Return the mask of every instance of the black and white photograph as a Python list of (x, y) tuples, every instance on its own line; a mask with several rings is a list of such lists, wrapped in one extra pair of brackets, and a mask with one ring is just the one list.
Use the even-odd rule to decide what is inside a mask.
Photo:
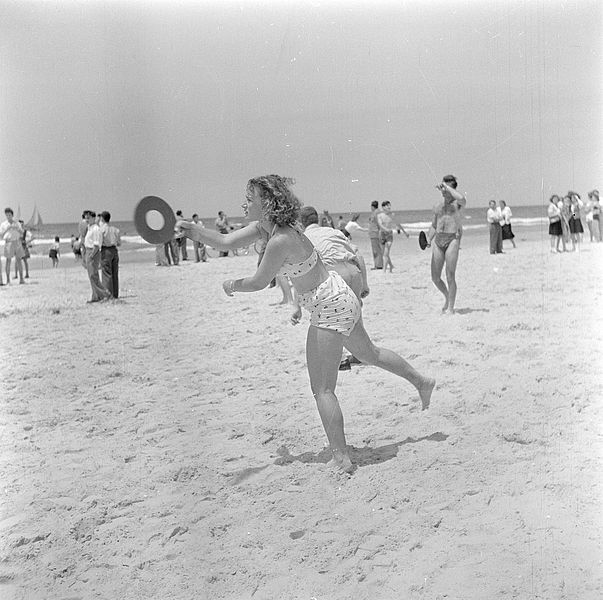
[(0, 0), (0, 596), (1, 600), (599, 600), (603, 597), (603, 229), (599, 190), (603, 183), (603, 3), (589, 0)]

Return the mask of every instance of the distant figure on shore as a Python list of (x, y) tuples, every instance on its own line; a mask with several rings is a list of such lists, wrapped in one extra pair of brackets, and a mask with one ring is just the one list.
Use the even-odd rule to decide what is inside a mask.
[(81, 247), (82, 245), (79, 238), (72, 234), (71, 237), (70, 244), (74, 255), (74, 259), (76, 262), (82, 258), (82, 254)]
[[(195, 263), (202, 262), (207, 262), (207, 256), (205, 244), (197, 241), (193, 240), (193, 247), (195, 258)], [(192, 222), (201, 227), (204, 227), (203, 223), (200, 220), (197, 213), (192, 215)]]
[(11, 263), (14, 258), (20, 284), (24, 284), (22, 259), (23, 255), (22, 241), (23, 229), (19, 221), (14, 219), (14, 211), (10, 208), (6, 208), (5, 211), (6, 220), (0, 224), (0, 237), (5, 241), (4, 253), (6, 264), (5, 268), (7, 284), (10, 284)]
[(549, 221), (549, 230), (551, 253), (560, 252), (559, 246), (562, 242), (564, 253), (566, 250), (565, 241), (563, 238), (563, 233), (561, 221), (561, 211), (559, 207), (559, 195), (553, 194), (550, 198), (547, 213)]
[(101, 257), (102, 282), (104, 287), (108, 290), (112, 297), (116, 299), (119, 297), (119, 256), (118, 249), (121, 244), (121, 239), (120, 230), (111, 224), (111, 215), (107, 210), (100, 213), (100, 222), (99, 226), (102, 234)]
[(570, 212), (569, 223), (570, 237), (572, 244), (572, 249), (575, 251), (578, 245), (581, 243), (584, 230), (581, 217), (584, 204), (578, 193), (572, 191), (568, 191), (568, 196), (570, 204), (569, 208)]
[[(30, 249), (32, 246), (33, 236), (30, 230), (26, 226), (23, 220), (18, 220), (23, 229), (23, 233), (21, 239), (22, 246), (23, 250), (23, 255), (22, 260), (25, 274), (23, 278), (28, 279), (29, 277), (29, 271), (28, 260), (31, 258)], [(17, 279), (18, 277), (18, 270), (15, 264), (15, 273), (14, 278)]]
[(489, 201), (489, 207), (486, 214), (487, 221), (489, 225), (490, 254), (496, 254), (503, 253), (502, 244), (502, 229), (501, 222), (503, 218), (500, 209), (497, 207), (495, 199), (494, 200)]
[(370, 241), (374, 265), (371, 270), (379, 270), (383, 268), (383, 255), (380, 240), (378, 220), (378, 216), (380, 212), (378, 201), (371, 201), (371, 213), (368, 219), (368, 233)]
[(599, 192), (595, 189), (588, 193), (588, 201), (585, 208), (587, 225), (589, 229), (590, 238), (590, 242), (600, 242), (602, 238), (600, 226), (600, 211)]
[(84, 252), (85, 259), (84, 260), (88, 275), (92, 291), (91, 299), (86, 303), (96, 303), (107, 299), (112, 296), (109, 292), (102, 284), (99, 276), (99, 272), (101, 260), (102, 233), (97, 222), (96, 211), (86, 211), (86, 217), (88, 226), (86, 235), (84, 239), (85, 253)]
[[(233, 229), (230, 225), (228, 219), (226, 215), (223, 211), (218, 211), (218, 217), (215, 222), (215, 226), (217, 231), (222, 234), (227, 234)], [(229, 255), (229, 251), (219, 250), (219, 257), (226, 257)]]
[(88, 222), (87, 215), (90, 211), (85, 209), (82, 214), (82, 218), (78, 225), (78, 238), (75, 239), (79, 241), (79, 245), (76, 241), (76, 248), (79, 249), (82, 260), (82, 266), (86, 269), (85, 253), (86, 251), (85, 245), (84, 243), (88, 228)]
[(60, 239), (59, 235), (54, 237), (54, 242), (51, 244), (48, 255), (52, 262), (52, 268), (57, 268), (59, 264), (60, 254)]
[(513, 248), (516, 248), (516, 244), (514, 240), (515, 236), (512, 230), (511, 221), (512, 213), (511, 209), (504, 200), (500, 200), (499, 203), (500, 210), (502, 217), (501, 223), (502, 229), (502, 241), (506, 240), (510, 240), (512, 244)]
[(320, 226), (325, 227), (330, 227), (335, 228), (335, 225), (333, 219), (329, 213), (329, 211), (325, 209), (320, 219)]
[[(188, 261), (187, 243), (187, 239), (182, 232), (176, 232), (175, 236), (176, 244), (175, 250), (179, 255), (179, 259), (183, 261)], [(176, 220), (184, 220), (183, 214), (181, 210), (176, 210)]]
[(337, 226), (337, 229), (342, 232), (345, 236), (349, 238), (351, 237), (349, 232), (348, 232), (346, 228), (347, 222), (344, 220), (342, 215), (339, 215)]
[(368, 229), (361, 226), (357, 223), (359, 217), (359, 213), (355, 213), (348, 222), (345, 226), (345, 230), (347, 233), (349, 238), (353, 240), (353, 233), (360, 232), (368, 232)]
[(343, 345), (364, 363), (377, 366), (405, 379), (417, 390), (423, 409), (428, 409), (436, 380), (421, 374), (400, 356), (393, 351), (375, 346), (364, 329), (359, 299), (335, 270), (327, 270), (316, 249), (299, 228), (300, 202), (290, 189), (291, 180), (277, 175), (267, 175), (248, 180), (244, 209), (251, 222), (245, 227), (229, 234), (222, 234), (204, 229), (187, 222), (177, 222), (190, 237), (219, 248), (236, 248), (249, 245), (259, 239), (267, 240), (264, 257), (255, 273), (245, 278), (224, 281), (223, 288), (228, 297), (237, 293), (258, 291), (266, 288), (277, 273), (287, 276), (294, 286), (299, 302), (310, 314), (310, 323), (306, 343), (306, 361), (312, 390), (333, 457), (333, 464), (344, 472), (351, 473), (354, 469), (344, 431), (344, 419), (335, 391)]
[[(462, 234), (462, 215), (461, 211), (466, 205), (466, 199), (464, 195), (457, 191), (457, 179), (451, 175), (446, 175), (441, 183), (436, 185), (444, 200), (435, 206), (433, 218), (427, 237), (428, 246), (432, 246), (431, 271), (432, 281), (438, 290), (444, 295), (445, 303), (442, 309), (442, 313), (454, 314), (457, 291), (456, 272)], [(445, 265), (447, 285), (443, 282), (441, 275)]]
[(563, 238), (564, 248), (565, 250), (570, 240), (570, 229), (569, 222), (571, 215), (571, 202), (569, 197), (565, 196), (558, 201), (558, 207), (560, 211), (561, 219), (562, 234)]
[(391, 210), (391, 205), (390, 201), (383, 201), (381, 204), (381, 211), (377, 217), (377, 221), (379, 229), (379, 237), (382, 250), (382, 258), (384, 274), (389, 266), (391, 274), (393, 271), (393, 265), (390, 254), (393, 241), (393, 233), (396, 228), (398, 233), (403, 232), (409, 239), (409, 234), (400, 223), (396, 223), (394, 219), (395, 215)]

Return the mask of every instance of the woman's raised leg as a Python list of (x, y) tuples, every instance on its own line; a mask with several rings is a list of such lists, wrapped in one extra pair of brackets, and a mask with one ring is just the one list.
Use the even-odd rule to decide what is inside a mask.
[(426, 410), (429, 406), (432, 392), (435, 385), (435, 379), (423, 376), (417, 371), (403, 358), (391, 350), (376, 346), (369, 337), (363, 325), (362, 319), (360, 319), (348, 338), (344, 338), (344, 345), (350, 352), (362, 362), (376, 366), (393, 373), (409, 381), (418, 391), (422, 404), (422, 409)]
[(312, 392), (315, 398), (320, 417), (329, 442), (335, 464), (346, 473), (354, 469), (348, 453), (344, 430), (344, 419), (335, 392), (340, 361), (343, 344), (342, 335), (334, 331), (320, 328), (311, 325), (308, 331), (306, 347), (307, 364)]

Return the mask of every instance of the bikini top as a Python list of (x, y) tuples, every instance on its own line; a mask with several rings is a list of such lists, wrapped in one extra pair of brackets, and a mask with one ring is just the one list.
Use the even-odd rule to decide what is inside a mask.
[(291, 263), (285, 262), (279, 270), (280, 275), (291, 277), (300, 277), (308, 273), (316, 264), (318, 260), (318, 254), (315, 247), (308, 258), (299, 263)]
[[(311, 254), (306, 259), (299, 263), (294, 263), (284, 262), (279, 271), (279, 275), (290, 277), (300, 277), (306, 274), (317, 264), (318, 258), (318, 254), (316, 248), (313, 247)], [(276, 224), (271, 233), (271, 238), (276, 228)]]

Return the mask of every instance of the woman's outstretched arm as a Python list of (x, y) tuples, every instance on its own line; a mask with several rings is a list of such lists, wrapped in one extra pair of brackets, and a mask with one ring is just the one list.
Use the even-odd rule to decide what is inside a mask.
[(261, 261), (255, 274), (249, 277), (236, 280), (228, 280), (223, 283), (223, 289), (227, 295), (232, 296), (234, 292), (251, 292), (258, 291), (267, 287), (277, 274), (283, 264), (287, 249), (286, 244), (286, 240), (281, 237), (277, 237), (270, 240), (269, 241)]
[(257, 221), (253, 221), (243, 228), (224, 234), (218, 232), (198, 225), (192, 222), (186, 221), (177, 221), (176, 227), (183, 231), (186, 237), (196, 241), (201, 242), (220, 250), (229, 250), (247, 246), (261, 238), (261, 233)]

